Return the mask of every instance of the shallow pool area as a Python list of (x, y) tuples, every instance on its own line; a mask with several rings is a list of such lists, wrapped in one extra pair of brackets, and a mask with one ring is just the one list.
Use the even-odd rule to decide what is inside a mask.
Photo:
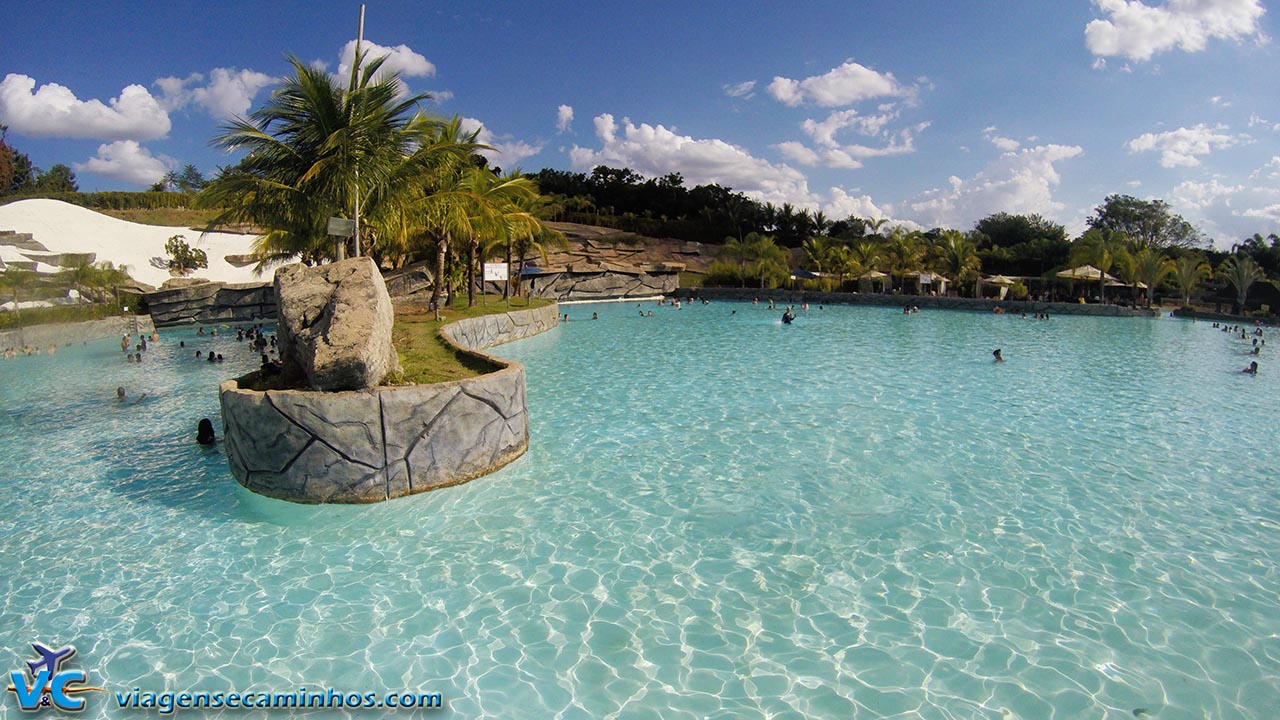
[[(1242, 375), (1252, 343), (1198, 322), (1059, 316), (1047, 321), (971, 313), (852, 307), (810, 308), (788, 327), (763, 305), (717, 303), (674, 308), (649, 302), (564, 306), (571, 320), (545, 334), (491, 351), (527, 364), (532, 447), (499, 473), (466, 484), (371, 506), (298, 506), (255, 496), (236, 485), (220, 449), (204, 450), (192, 440), (199, 417), (218, 417), (217, 382), (256, 367), (258, 356), (224, 330), (216, 340), (173, 329), (134, 366), (111, 340), (0, 363), (0, 618), (0, 650), (18, 670), (34, 642), (77, 646), (79, 666), (107, 690), (292, 692), (298, 689), (441, 692), (452, 717), (537, 718), (1134, 718), (1273, 718), (1280, 707), (1280, 361), (1280, 333), (1270, 332), (1258, 376)], [(127, 715), (101, 694), (90, 694), (89, 716)], [(113, 401), (117, 385), (148, 396), (138, 405)], [(195, 348), (225, 353), (222, 366), (193, 360)], [(267, 717), (272, 711), (236, 711), (224, 716)]]

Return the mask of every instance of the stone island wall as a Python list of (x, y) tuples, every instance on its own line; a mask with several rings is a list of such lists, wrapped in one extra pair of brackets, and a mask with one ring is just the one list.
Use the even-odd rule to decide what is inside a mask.
[(168, 289), (142, 294), (142, 302), (158, 327), (194, 323), (274, 321), (277, 316), (277, 307), (273, 286), (270, 282), (258, 283), (230, 284), (218, 282), (208, 282), (178, 288)]
[(223, 383), (220, 389), (225, 445), (232, 473), (243, 486), (260, 494), (301, 503), (371, 503), (465, 482), (499, 469), (526, 452), (529, 436), (524, 365), (481, 352), (485, 348), (545, 331), (558, 324), (558, 306), (554, 305), (458, 321), (442, 328), (443, 335), (462, 350), (490, 362), (498, 370), (475, 378), (421, 386), (385, 386), (366, 390), (331, 392), (288, 390), (259, 392), (240, 388), (237, 380)]

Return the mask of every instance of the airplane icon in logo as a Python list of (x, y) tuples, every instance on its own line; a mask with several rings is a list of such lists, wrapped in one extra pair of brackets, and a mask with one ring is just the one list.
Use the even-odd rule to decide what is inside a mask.
[(39, 643), (32, 643), (32, 647), (40, 657), (40, 659), (27, 662), (32, 677), (37, 677), (40, 673), (42, 668), (46, 668), (52, 677), (60, 672), (62, 664), (73, 656), (77, 650), (72, 646), (68, 646), (56, 651), (51, 650), (47, 647)]

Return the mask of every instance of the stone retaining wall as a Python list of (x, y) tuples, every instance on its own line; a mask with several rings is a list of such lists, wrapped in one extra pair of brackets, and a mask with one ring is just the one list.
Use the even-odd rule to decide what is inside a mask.
[(140, 332), (149, 335), (155, 330), (151, 317), (131, 315), (80, 322), (37, 325), (0, 332), (0, 349), (11, 348), (19, 349), (26, 345), (43, 348), (51, 344), (61, 346), (92, 341), (107, 338), (118, 340), (125, 334), (135, 334)]
[(243, 486), (264, 495), (302, 503), (370, 503), (461, 483), (497, 470), (523, 454), (529, 445), (525, 371), (523, 365), (481, 352), (483, 348), (546, 331), (558, 324), (558, 305), (458, 321), (443, 328), (442, 333), (460, 349), (491, 362), (498, 371), (474, 378), (422, 386), (382, 387), (367, 391), (323, 392), (292, 390), (260, 392), (240, 389), (236, 380), (223, 383), (220, 389), (225, 445), (232, 473)]
[(543, 273), (525, 278), (524, 285), (533, 296), (563, 301), (580, 301), (652, 296), (674, 293), (679, 286), (679, 274), (677, 270), (662, 271), (652, 270), (641, 272), (600, 271), (596, 272), (571, 271)]
[(966, 310), (991, 313), (997, 306), (1009, 314), (1034, 313), (1120, 317), (1154, 317), (1158, 312), (1112, 305), (1001, 300), (991, 299), (878, 294), (874, 293), (846, 293), (726, 288), (681, 288), (673, 294), (680, 298), (694, 296), (710, 299), (750, 301), (758, 298), (762, 303), (771, 298), (777, 305), (824, 304), (861, 304), (892, 307), (915, 306), (923, 308)]
[(162, 290), (144, 294), (142, 300), (157, 326), (197, 323), (274, 321), (277, 314), (274, 286), (269, 282), (235, 284), (209, 282), (185, 287)]

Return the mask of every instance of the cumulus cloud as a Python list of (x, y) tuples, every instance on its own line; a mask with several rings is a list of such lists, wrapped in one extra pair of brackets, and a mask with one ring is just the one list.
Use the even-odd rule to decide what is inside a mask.
[(1268, 130), (1280, 132), (1280, 123), (1274, 123), (1267, 120), (1254, 113), (1250, 117), (1248, 121), (1248, 125), (1250, 128), (1259, 127)]
[(809, 192), (805, 175), (785, 164), (778, 165), (753, 156), (743, 149), (718, 139), (700, 139), (678, 134), (661, 125), (635, 124), (625, 117), (620, 126), (609, 113), (594, 117), (595, 132), (602, 145), (597, 149), (574, 146), (569, 153), (572, 166), (578, 171), (587, 171), (598, 165), (625, 167), (646, 175), (656, 177), (679, 171), (691, 185), (715, 183), (730, 187), (761, 201), (770, 202), (814, 203), (817, 199)]
[(1137, 61), (1147, 61), (1155, 54), (1175, 49), (1191, 52), (1203, 51), (1209, 39), (1238, 40), (1251, 36), (1262, 37), (1259, 20), (1265, 12), (1261, 0), (1171, 0), (1160, 6), (1149, 6), (1140, 0), (1094, 0), (1094, 4), (1107, 18), (1094, 20), (1087, 24), (1085, 31), (1086, 46), (1096, 57), (1122, 56)]
[(1013, 152), (1019, 149), (1022, 145), (1019, 141), (996, 134), (997, 128), (992, 126), (983, 129), (984, 138), (990, 142), (998, 149), (1004, 152)]
[(1055, 163), (1078, 156), (1084, 151), (1078, 146), (1067, 146), (1050, 144), (1003, 154), (972, 178), (964, 179), (954, 176), (949, 179), (949, 187), (927, 191), (906, 205), (925, 226), (965, 227), (990, 214), (1001, 211), (1018, 214), (1038, 213), (1050, 216), (1065, 207), (1052, 198), (1052, 189), (1061, 182)]
[(506, 169), (512, 169), (522, 161), (540, 152), (543, 148), (543, 144), (536, 145), (517, 140), (508, 135), (500, 136), (496, 135), (479, 120), (474, 118), (464, 117), (461, 122), (462, 129), (468, 133), (477, 131), (477, 141), (482, 144), (490, 146), (493, 150), (483, 150), (479, 153), (488, 158), (490, 162)]
[(863, 194), (856, 196), (839, 187), (830, 187), (828, 201), (822, 205), (822, 211), (830, 217), (843, 219), (852, 216), (865, 219), (883, 219), (890, 220), (889, 224), (904, 225), (910, 228), (919, 226), (908, 221), (895, 221), (890, 216), (889, 207), (878, 207), (869, 195)]
[(204, 84), (205, 76), (197, 72), (185, 78), (168, 77), (159, 79), (154, 83), (162, 90), (160, 102), (166, 111), (174, 111), (191, 104), (202, 106), (215, 120), (246, 115), (259, 91), (268, 86), (279, 82), (277, 78), (248, 69), (240, 70), (233, 68), (216, 68), (211, 71), (209, 81)]
[(571, 130), (571, 126), (574, 116), (574, 112), (572, 107), (568, 105), (559, 105), (557, 111), (557, 118), (556, 125), (558, 132), (563, 133)]
[(839, 147), (835, 135), (846, 129), (851, 129), (862, 135), (874, 137), (882, 134), (888, 124), (899, 117), (900, 112), (891, 105), (882, 112), (872, 115), (863, 115), (854, 109), (831, 112), (825, 120), (807, 119), (801, 123), (802, 130), (812, 138), (816, 144), (825, 147)]
[[(403, 77), (434, 77), (437, 68), (422, 55), (403, 44), (391, 47), (383, 46), (364, 39), (361, 43), (361, 50), (366, 53), (366, 63), (381, 57), (387, 57), (381, 69), (390, 72), (397, 72)], [(355, 56), (356, 40), (350, 40), (341, 49), (337, 75), (341, 78), (349, 78)]]
[(1250, 140), (1247, 136), (1241, 135), (1235, 136), (1224, 133), (1226, 126), (1220, 125), (1212, 127), (1203, 124), (1199, 124), (1191, 128), (1180, 128), (1176, 130), (1159, 133), (1146, 133), (1128, 142), (1126, 146), (1131, 153), (1159, 150), (1161, 154), (1161, 167), (1171, 168), (1181, 166), (1192, 167), (1200, 165), (1199, 156), (1207, 155), (1215, 149), (1227, 148)]
[(96, 156), (83, 163), (74, 163), (75, 172), (86, 172), (111, 178), (139, 186), (149, 186), (160, 180), (169, 170), (176, 166), (176, 161), (166, 156), (154, 156), (137, 142), (133, 140), (122, 140), (99, 146)]
[(1215, 178), (1205, 181), (1185, 181), (1174, 187), (1168, 196), (1172, 207), (1212, 238), (1218, 248), (1228, 247), (1235, 241), (1260, 231), (1264, 235), (1273, 232), (1280, 232), (1280, 203), (1280, 186), (1275, 181), (1280, 178), (1280, 174), (1268, 173), (1268, 169), (1280, 171), (1280, 158), (1274, 158), (1252, 175), (1248, 184), (1226, 184)]
[(822, 75), (796, 80), (776, 76), (766, 89), (778, 100), (790, 106), (798, 106), (806, 102), (825, 107), (845, 106), (876, 97), (891, 97), (909, 95), (911, 90), (900, 85), (891, 73), (879, 73), (853, 61), (846, 62)]
[(728, 84), (723, 86), (723, 90), (727, 96), (737, 98), (749, 99), (754, 97), (754, 89), (756, 85), (756, 81), (752, 80), (734, 84)]
[(823, 166), (844, 169), (856, 169), (863, 166), (862, 159), (915, 153), (914, 134), (929, 127), (930, 123), (925, 122), (889, 135), (887, 144), (880, 146), (872, 146), (857, 144), (839, 145), (832, 138), (824, 137), (817, 143), (821, 146), (815, 150), (795, 141), (782, 142), (775, 146), (788, 159), (807, 166)]
[(139, 85), (129, 85), (122, 90), (119, 96), (104, 103), (98, 100), (80, 100), (66, 87), (53, 83), (45, 84), (36, 91), (34, 78), (19, 74), (8, 74), (0, 84), (0, 124), (8, 125), (13, 132), (32, 137), (89, 138), (108, 140), (148, 140), (164, 137), (172, 129), (168, 114), (146, 88)]

